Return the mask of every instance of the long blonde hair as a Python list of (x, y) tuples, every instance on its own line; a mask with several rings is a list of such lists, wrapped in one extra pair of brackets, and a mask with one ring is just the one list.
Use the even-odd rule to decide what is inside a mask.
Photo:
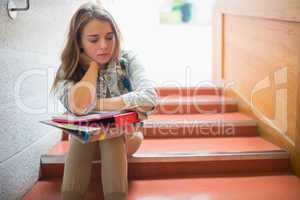
[(84, 27), (93, 19), (97, 19), (109, 22), (115, 35), (115, 44), (112, 59), (118, 62), (120, 58), (121, 46), (121, 34), (119, 29), (112, 15), (99, 4), (88, 2), (79, 7), (79, 8), (72, 17), (70, 23), (67, 41), (61, 55), (61, 63), (55, 77), (51, 90), (51, 92), (55, 90), (59, 81), (63, 80), (67, 80), (77, 82), (82, 78), (79, 72), (80, 71), (79, 60), (81, 51), (80, 46), (81, 35)]

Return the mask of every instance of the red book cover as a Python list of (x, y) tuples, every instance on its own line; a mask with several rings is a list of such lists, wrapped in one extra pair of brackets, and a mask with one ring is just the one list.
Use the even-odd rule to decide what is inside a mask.
[(72, 135), (83, 143), (90, 142), (107, 139), (125, 134), (129, 131), (132, 131), (141, 126), (142, 126), (142, 122), (139, 120), (138, 115), (135, 111), (103, 111), (99, 112), (98, 111), (85, 115), (80, 116), (70, 113), (66, 113), (62, 115), (58, 115), (54, 116), (49, 120), (44, 120), (39, 122), (61, 129)]

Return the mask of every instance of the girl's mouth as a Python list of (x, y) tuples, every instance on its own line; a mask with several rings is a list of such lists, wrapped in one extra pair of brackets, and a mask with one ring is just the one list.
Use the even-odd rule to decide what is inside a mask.
[(103, 53), (105, 54), (97, 54), (97, 56), (103, 57), (111, 55), (107, 53)]

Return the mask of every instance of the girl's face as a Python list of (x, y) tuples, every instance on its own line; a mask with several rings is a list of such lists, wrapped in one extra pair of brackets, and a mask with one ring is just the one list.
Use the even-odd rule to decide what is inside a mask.
[(86, 25), (83, 29), (81, 39), (81, 46), (86, 54), (91, 58), (97, 62), (101, 66), (107, 64), (110, 60), (112, 56), (115, 46), (115, 35), (109, 22), (102, 20), (94, 19), (89, 22)]

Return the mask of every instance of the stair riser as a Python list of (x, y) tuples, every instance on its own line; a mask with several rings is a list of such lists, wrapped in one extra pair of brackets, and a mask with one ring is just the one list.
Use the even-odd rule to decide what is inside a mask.
[(145, 127), (142, 129), (144, 134), (144, 138), (148, 139), (159, 138), (191, 138), (214, 137), (229, 137), (258, 136), (257, 127), (255, 126), (214, 126), (213, 125), (209, 126), (208, 125), (184, 127), (182, 126), (173, 126), (169, 125), (169, 126), (164, 125), (158, 126), (156, 125), (152, 127)]
[(221, 88), (203, 88), (200, 87), (196, 88), (159, 88), (156, 90), (158, 94), (160, 97), (171, 96), (187, 96), (204, 95), (213, 95), (220, 96), (224, 94), (223, 89)]
[(216, 113), (233, 112), (237, 112), (238, 110), (237, 104), (224, 104), (226, 105), (218, 104), (210, 104), (212, 105), (206, 104), (201, 104), (203, 105), (195, 104), (168, 104), (164, 104), (166, 105), (160, 104), (162, 105), (157, 105), (154, 114), (212, 114)]
[(190, 176), (224, 173), (247, 173), (270, 172), (285, 172), (290, 171), (288, 159), (273, 159), (271, 160), (244, 160), (222, 161), (207, 161), (191, 162), (169, 163), (131, 163), (129, 166), (129, 179), (146, 179), (161, 178), (184, 177), (192, 177)]
[[(290, 172), (289, 159), (262, 159), (260, 160), (234, 160), (198, 161), (190, 161), (154, 163), (129, 163), (128, 175), (129, 179), (152, 179), (156, 178), (179, 177), (188, 177), (192, 176), (212, 174), (221, 173), (248, 173), (271, 172)], [(63, 177), (64, 164), (42, 164), (41, 171), (41, 178), (58, 177)], [(94, 163), (92, 170), (92, 178), (99, 178), (101, 175), (101, 163)]]

